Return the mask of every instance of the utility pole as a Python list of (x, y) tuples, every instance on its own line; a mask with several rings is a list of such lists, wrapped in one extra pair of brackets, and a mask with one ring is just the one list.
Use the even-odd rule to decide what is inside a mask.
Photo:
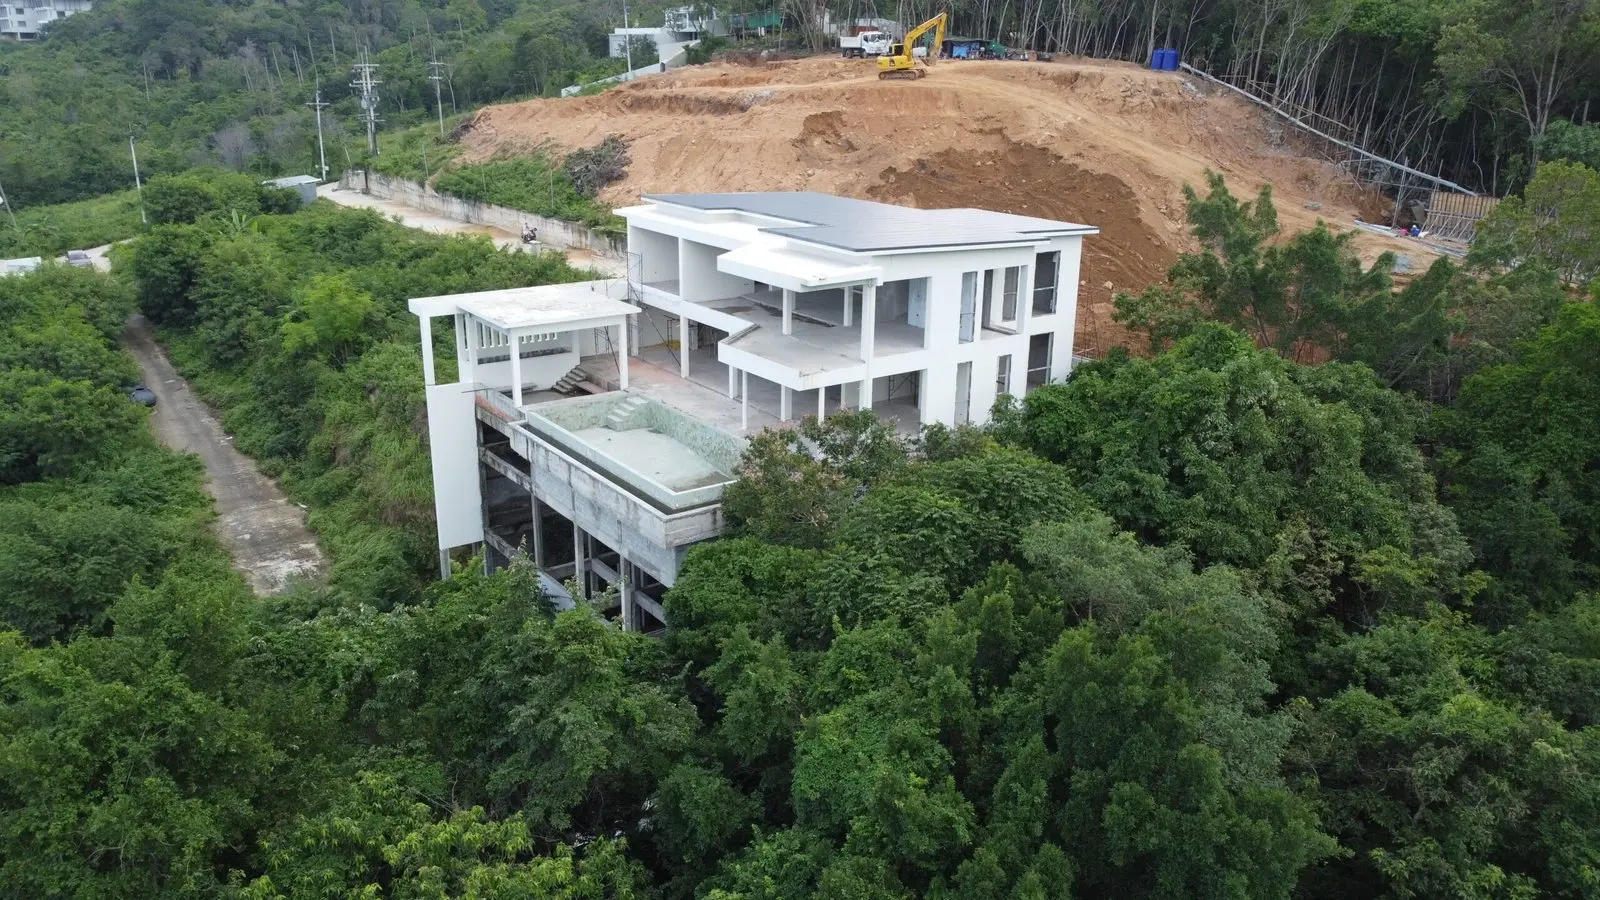
[(142, 183), (138, 168), (136, 150), (133, 136), (130, 134), (129, 143), (131, 160), (132, 158), (133, 169), (140, 206), (141, 220), (141, 224), (148, 225), (148, 221), (142, 199)]
[(444, 64), (438, 60), (437, 55), (435, 51), (433, 60), (427, 64), (431, 72), (429, 79), (435, 84), (436, 102), (436, 107), (438, 114), (440, 134), (442, 138), (445, 134), (442, 108), (442, 96), (441, 85), (443, 78), (441, 72)]
[(352, 82), (351, 87), (359, 89), (361, 94), (360, 102), (367, 131), (369, 154), (375, 156), (379, 154), (376, 132), (379, 119), (377, 114), (379, 98), (375, 88), (380, 82), (373, 77), (373, 73), (379, 65), (368, 62), (367, 51), (363, 48), (360, 55), (361, 62), (353, 65), (356, 80)]
[(633, 80), (633, 67), (631, 61), (631, 51), (632, 35), (628, 32), (629, 24), (629, 20), (627, 0), (623, 0), (625, 61), (628, 73), (625, 80)]
[(19, 230), (17, 224), (13, 208), (6, 196), (4, 192), (3, 186), (0, 186), (0, 205), (4, 205), (10, 218), (10, 220), (13, 230)]
[(304, 105), (314, 108), (316, 115), (316, 121), (319, 157), (320, 181), (327, 181), (328, 169), (326, 163), (322, 122), (322, 110), (332, 104), (320, 100), (320, 77), (317, 77), (315, 93), (315, 100)]

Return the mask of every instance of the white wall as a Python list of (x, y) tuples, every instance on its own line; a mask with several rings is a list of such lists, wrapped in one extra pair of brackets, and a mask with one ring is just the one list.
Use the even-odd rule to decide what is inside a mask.
[(726, 251), (708, 245), (685, 239), (679, 239), (679, 258), (680, 296), (687, 301), (700, 302), (737, 296), (754, 290), (754, 281), (721, 272), (716, 267), (717, 256)]
[(628, 252), (639, 254), (641, 261), (641, 279), (646, 283), (679, 279), (678, 238), (629, 225), (628, 234)]
[(474, 393), (461, 383), (435, 385), (426, 387), (430, 450), (439, 548), (444, 549), (483, 541), (483, 521), (477, 452), (477, 428)]
[[(579, 354), (569, 352), (522, 358), (521, 363), (521, 375), (524, 390), (547, 389), (579, 363)], [(511, 387), (511, 364), (509, 358), (498, 362), (480, 363), (475, 367), (475, 379), (487, 386), (502, 389)]]

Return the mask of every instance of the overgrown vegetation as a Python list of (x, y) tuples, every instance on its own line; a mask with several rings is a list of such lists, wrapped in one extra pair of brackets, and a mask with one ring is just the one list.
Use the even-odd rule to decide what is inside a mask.
[(508, 207), (543, 216), (583, 223), (598, 230), (619, 233), (626, 226), (595, 194), (602, 186), (622, 177), (628, 158), (625, 143), (612, 136), (594, 148), (580, 149), (561, 159), (549, 144), (528, 153), (454, 167), (440, 174), (433, 183), (436, 190), (460, 197)]
[(141, 225), (137, 196), (133, 189), (92, 199), (62, 204), (25, 208), (17, 212), (15, 226), (9, 217), (0, 214), (0, 258), (36, 256), (59, 256), (67, 250), (94, 247), (126, 239), (139, 233)]
[[(438, 103), (427, 63), (436, 57), (446, 65), (440, 98), (449, 116), (489, 102), (521, 96), (555, 96), (563, 86), (621, 71), (623, 62), (607, 57), (606, 33), (621, 22), (621, 4), (550, 0), (530, 4), (503, 0), (349, 0), (292, 6), (264, 0), (220, 4), (194, 0), (103, 0), (92, 10), (50, 25), (46, 39), (31, 44), (0, 43), (0, 182), (18, 211), (122, 191), (133, 183), (129, 136), (133, 134), (144, 177), (209, 165), (248, 172), (257, 178), (316, 172), (317, 143), (312, 101), (320, 80), (323, 97), (333, 105), (323, 112), (327, 161), (334, 174), (366, 157), (358, 100), (345, 86), (358, 50), (368, 48), (382, 81), (380, 113), (388, 130), (437, 121)], [(661, 7), (647, 4), (633, 13), (656, 19)]]
[(408, 297), (562, 281), (582, 277), (557, 255), (499, 252), (487, 239), (445, 238), (411, 231), (371, 213), (319, 205), (298, 214), (258, 216), (239, 229), (235, 211), (213, 210), (191, 224), (158, 226), (134, 248), (127, 267), (138, 288), (140, 307), (170, 341), (173, 359), (203, 394), (218, 406), (237, 444), (282, 477), (291, 495), (313, 507), (311, 522), (332, 557), (331, 587), (336, 595), (385, 607), (416, 598), (421, 573), (433, 570), (431, 484), (425, 447), (421, 437), (422, 397), (415, 322), (403, 305)]

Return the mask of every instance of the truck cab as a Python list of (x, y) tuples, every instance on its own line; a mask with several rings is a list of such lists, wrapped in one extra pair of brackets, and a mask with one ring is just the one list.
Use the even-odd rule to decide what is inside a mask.
[(842, 55), (848, 58), (877, 57), (888, 53), (892, 42), (890, 35), (881, 31), (867, 31), (857, 35), (841, 37)]

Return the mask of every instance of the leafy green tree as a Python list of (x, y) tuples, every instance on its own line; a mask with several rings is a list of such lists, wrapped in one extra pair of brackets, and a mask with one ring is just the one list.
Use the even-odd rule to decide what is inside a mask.
[(348, 277), (336, 276), (315, 276), (300, 292), (282, 327), (284, 351), (291, 355), (306, 353), (337, 365), (359, 348), (361, 343), (371, 332), (371, 321), (376, 313), (375, 301), (370, 295), (355, 288)]
[(1435, 424), (1447, 450), (1441, 455), (1446, 493), (1481, 563), (1501, 583), (1492, 596), (1505, 606), (1493, 611), (1497, 621), (1513, 621), (1527, 604), (1548, 610), (1568, 601), (1578, 589), (1593, 590), (1600, 580), (1600, 479), (1594, 459), (1600, 441), (1596, 353), (1600, 351), (1600, 306), (1570, 303), (1525, 349), (1519, 362), (1487, 369), (1468, 379), (1455, 406), (1439, 413)]
[(1554, 160), (1541, 168), (1522, 196), (1505, 198), (1481, 224), (1479, 238), (1474, 242), (1473, 257), (1487, 263), (1505, 265), (1536, 263), (1547, 265), (1568, 282), (1584, 286), (1600, 271), (1600, 254), (1595, 236), (1600, 234), (1600, 173), (1582, 164)]
[(1204, 198), (1186, 184), (1187, 218), (1202, 246), (1201, 252), (1183, 254), (1169, 272), (1169, 286), (1152, 286), (1136, 297), (1124, 294), (1117, 297), (1116, 319), (1148, 334), (1153, 350), (1160, 350), (1209, 319), (1224, 322), (1250, 334), (1259, 346), (1270, 348), (1287, 358), (1298, 355), (1307, 343), (1333, 349), (1364, 312), (1390, 294), (1393, 259), (1386, 253), (1365, 270), (1352, 249), (1353, 231), (1335, 235), (1322, 225), (1277, 244), (1270, 242), (1280, 232), (1270, 185), (1264, 185), (1256, 200), (1240, 203), (1230, 194), (1221, 173), (1207, 172), (1208, 192)]

